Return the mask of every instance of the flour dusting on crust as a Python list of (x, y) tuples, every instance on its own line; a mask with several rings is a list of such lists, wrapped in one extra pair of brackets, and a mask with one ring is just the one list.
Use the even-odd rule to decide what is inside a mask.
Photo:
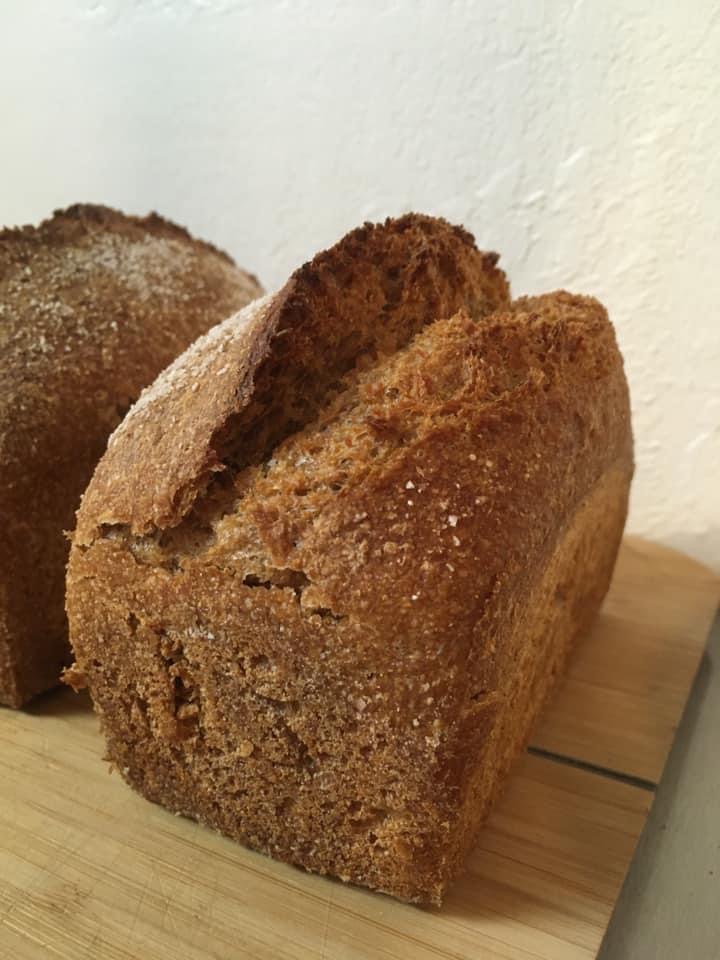
[[(252, 328), (264, 321), (265, 315), (274, 295), (268, 294), (254, 301), (240, 311), (232, 315), (199, 338), (182, 354), (165, 369), (151, 385), (144, 390), (123, 421), (110, 438), (109, 445), (113, 445), (129, 426), (135, 427), (139, 421), (147, 416), (154, 405), (176, 390), (189, 388), (193, 392), (199, 389), (204, 376), (217, 357), (228, 349), (230, 345), (245, 337)], [(222, 375), (231, 371), (229, 364), (214, 374)]]

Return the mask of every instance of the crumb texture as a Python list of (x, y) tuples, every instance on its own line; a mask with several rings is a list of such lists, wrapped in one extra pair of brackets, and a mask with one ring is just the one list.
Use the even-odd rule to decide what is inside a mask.
[(69, 548), (63, 532), (73, 528), (75, 510), (108, 438), (146, 383), (201, 333), (260, 294), (258, 281), (235, 266), (229, 257), (154, 214), (144, 218), (128, 217), (104, 207), (75, 205), (38, 226), (0, 231), (0, 456), (2, 464), (0, 503), (3, 537), (0, 547), (0, 703), (16, 706), (57, 682), (69, 655), (64, 607), (64, 569)]
[(591, 622), (607, 589), (626, 514), (633, 455), (627, 388), (612, 326), (598, 301), (563, 292), (512, 301), (496, 255), (479, 252), (467, 232), (424, 216), (410, 216), (354, 232), (297, 272), (280, 292), (253, 305), (195, 345), (148, 391), (114, 437), (83, 501), (68, 574), (68, 609), (76, 658), (70, 682), (89, 686), (106, 734), (110, 759), (143, 795), (280, 859), (417, 902), (440, 903), (562, 669), (577, 634)]

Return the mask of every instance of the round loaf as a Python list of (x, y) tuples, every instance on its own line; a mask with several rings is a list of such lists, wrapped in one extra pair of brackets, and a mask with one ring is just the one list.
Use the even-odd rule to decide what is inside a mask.
[(69, 549), (64, 532), (73, 528), (75, 508), (110, 435), (145, 385), (200, 334), (262, 293), (257, 280), (234, 265), (228, 256), (154, 214), (144, 218), (129, 217), (104, 207), (76, 204), (38, 226), (0, 231), (0, 525), (4, 533), (0, 542), (0, 703), (16, 707), (56, 683), (69, 655), (64, 604), (64, 570)]

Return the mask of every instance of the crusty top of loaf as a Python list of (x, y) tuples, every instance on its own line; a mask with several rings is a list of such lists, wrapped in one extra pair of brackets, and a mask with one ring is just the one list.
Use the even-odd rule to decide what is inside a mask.
[(478, 319), (509, 302), (509, 286), (495, 254), (480, 252), (469, 233), (440, 219), (413, 214), (379, 224), (365, 224), (300, 268), (277, 294), (254, 303), (200, 339), (145, 392), (112, 438), (83, 501), (76, 535), (80, 542), (90, 542), (101, 525), (126, 525), (137, 535), (178, 525), (216, 473), (260, 462), (286, 437), (310, 422), (342, 387), (343, 378), (357, 366), (401, 349), (421, 328), (463, 309)]
[(228, 262), (234, 263), (228, 254), (208, 242), (195, 238), (183, 227), (153, 212), (143, 217), (128, 215), (104, 205), (76, 203), (63, 210), (58, 210), (37, 226), (29, 225), (0, 229), (0, 268), (3, 274), (10, 264), (25, 265), (29, 257), (49, 248), (66, 248), (70, 245), (80, 243), (90, 236), (110, 233), (133, 240), (150, 235), (189, 243), (198, 248), (203, 248)]
[[(246, 287), (248, 300), (262, 292), (256, 278), (238, 269), (227, 254), (204, 241), (193, 238), (187, 230), (153, 213), (145, 217), (128, 216), (102, 205), (75, 204), (35, 226), (10, 227), (0, 231), (0, 347), (30, 351), (26, 361), (32, 362), (35, 353), (50, 354), (56, 340), (79, 338), (79, 348), (87, 338), (111, 338), (118, 327), (118, 312), (137, 304), (137, 312), (164, 297), (182, 303), (194, 296), (199, 302), (189, 306), (201, 306), (207, 292), (222, 285)], [(118, 306), (103, 299), (106, 293), (113, 293)], [(9, 351), (1, 368), (7, 369), (12, 357)], [(200, 273), (201, 268), (211, 271), (205, 280)], [(53, 356), (53, 364), (63, 357)], [(194, 269), (199, 275), (187, 276)], [(70, 348), (59, 353), (74, 353)]]
[(16, 459), (22, 472), (29, 470), (27, 435), (55, 431), (66, 419), (83, 428), (82, 409), (93, 419), (107, 420), (109, 432), (143, 385), (156, 374), (158, 363), (166, 363), (202, 331), (263, 292), (255, 278), (236, 267), (228, 256), (153, 213), (143, 218), (127, 216), (103, 206), (77, 205), (56, 213), (38, 227), (28, 226), (0, 231), (0, 440), (5, 472)]

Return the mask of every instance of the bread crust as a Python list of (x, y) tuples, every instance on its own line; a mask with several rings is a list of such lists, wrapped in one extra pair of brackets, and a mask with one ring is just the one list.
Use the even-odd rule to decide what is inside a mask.
[[(393, 351), (416, 330), (463, 307), (478, 315), (508, 302), (509, 288), (504, 273), (496, 267), (497, 255), (478, 251), (470, 234), (446, 221), (414, 214), (380, 224), (365, 224), (297, 270), (281, 290), (229, 320), (197, 343), (146, 392), (111, 441), (106, 455), (99, 465), (78, 522), (77, 536), (84, 542), (100, 524), (128, 524), (135, 534), (178, 525), (214, 475), (234, 466), (231, 445), (252, 448), (254, 438), (247, 435), (289, 402), (308, 405), (296, 415), (301, 422), (318, 412), (333, 381), (352, 369), (360, 352)], [(374, 321), (362, 329), (362, 312), (374, 312)], [(244, 451), (257, 461), (268, 449)], [(270, 450), (282, 437), (269, 433)], [(344, 329), (349, 318), (356, 318), (355, 329)], [(170, 435), (163, 426), (169, 421), (175, 426)]]
[[(429, 218), (410, 216), (356, 233), (299, 271), (279, 294), (254, 306), (190, 350), (155, 385), (115, 435), (82, 502), (68, 576), (68, 610), (76, 659), (70, 682), (89, 686), (108, 741), (108, 754), (131, 784), (150, 798), (279, 858), (418, 902), (438, 902), (458, 869), (580, 630), (592, 619), (607, 588), (625, 518), (633, 460), (628, 391), (612, 326), (598, 302), (562, 292), (513, 302), (495, 256), (479, 253), (466, 233)], [(186, 456), (162, 476), (167, 454), (160, 437), (163, 428)], [(319, 372), (311, 358), (329, 356), (328, 343), (341, 358)], [(296, 399), (315, 371), (311, 401), (301, 408)], [(353, 347), (346, 358), (337, 348), (337, 328)], [(143, 500), (142, 473), (154, 479)]]
[(64, 570), (69, 548), (63, 531), (72, 528), (79, 499), (110, 434), (144, 385), (201, 333), (263, 292), (255, 278), (236, 267), (228, 256), (156, 214), (133, 218), (103, 206), (73, 205), (35, 227), (28, 226), (0, 231), (0, 456), (1, 460), (0, 517), (4, 535), (0, 544), (0, 703), (17, 707), (56, 682), (69, 657), (64, 601)]

